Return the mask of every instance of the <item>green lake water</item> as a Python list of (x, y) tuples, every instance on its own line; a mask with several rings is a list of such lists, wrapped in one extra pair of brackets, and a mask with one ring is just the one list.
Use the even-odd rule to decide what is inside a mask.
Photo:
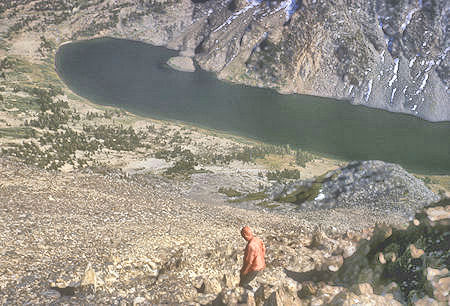
[(118, 106), (139, 115), (182, 121), (276, 144), (286, 144), (333, 157), (349, 160), (366, 160), (375, 159), (398, 163), (409, 170), (430, 174), (450, 174), (450, 122), (431, 123), (412, 116), (352, 105), (342, 101), (302, 95), (281, 95), (272, 90), (232, 84), (217, 80), (211, 72), (199, 71), (193, 73), (174, 71), (165, 64), (170, 57), (176, 56), (178, 52), (133, 41), (104, 38), (66, 44), (59, 49), (56, 58), (56, 68), (63, 81), (76, 93), (98, 104)]

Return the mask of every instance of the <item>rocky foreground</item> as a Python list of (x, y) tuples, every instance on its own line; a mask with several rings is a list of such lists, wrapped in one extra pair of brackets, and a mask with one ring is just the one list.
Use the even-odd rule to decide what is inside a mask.
[[(347, 305), (357, 303), (376, 305), (414, 304), (419, 305), (447, 305), (450, 280), (448, 273), (449, 258), (450, 201), (444, 200), (421, 211), (408, 225), (399, 218), (393, 227), (385, 224), (376, 226), (371, 209), (359, 215), (337, 208), (312, 212), (317, 217), (306, 218), (300, 214), (282, 214), (265, 210), (251, 210), (215, 203), (195, 201), (184, 196), (183, 185), (155, 175), (137, 175), (127, 178), (119, 172), (100, 174), (85, 172), (64, 173), (41, 170), (6, 159), (0, 159), (0, 304), (76, 304), (85, 303), (108, 304), (170, 303), (232, 305), (239, 303), (250, 305), (320, 305), (324, 304)], [(242, 225), (250, 225), (267, 246), (267, 269), (251, 283), (254, 289), (250, 291), (237, 287), (239, 270), (245, 241), (238, 235)], [(351, 231), (353, 221), (367, 217), (367, 229)], [(333, 217), (320, 219), (319, 215), (328, 215)]]

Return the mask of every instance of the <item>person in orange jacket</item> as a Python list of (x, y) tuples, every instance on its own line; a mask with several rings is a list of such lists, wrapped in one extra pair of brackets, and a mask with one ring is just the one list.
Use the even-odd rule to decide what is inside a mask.
[(251, 230), (248, 226), (242, 227), (241, 233), (242, 237), (248, 242), (244, 254), (243, 265), (240, 271), (240, 283), (239, 285), (245, 288), (249, 288), (249, 284), (257, 275), (261, 271), (266, 267), (264, 258), (266, 249), (264, 244), (260, 238), (253, 236)]

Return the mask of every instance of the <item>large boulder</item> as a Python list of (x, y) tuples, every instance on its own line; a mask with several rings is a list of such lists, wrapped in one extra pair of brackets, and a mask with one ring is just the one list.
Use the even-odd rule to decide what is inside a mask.
[[(365, 207), (371, 209), (396, 212), (401, 215), (412, 216), (416, 210), (439, 200), (439, 196), (433, 193), (422, 181), (406, 171), (398, 165), (379, 161), (355, 161), (342, 168), (330, 172), (313, 180), (301, 180), (285, 183), (276, 183), (269, 192), (270, 198), (275, 201), (294, 203), (305, 209), (340, 207), (352, 208), (357, 207)], [(446, 212), (434, 211), (436, 215), (442, 216)]]

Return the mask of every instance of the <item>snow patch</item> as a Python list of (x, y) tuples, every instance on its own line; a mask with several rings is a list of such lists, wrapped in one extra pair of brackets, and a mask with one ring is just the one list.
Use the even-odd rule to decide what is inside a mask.
[(397, 76), (399, 65), (399, 59), (397, 58), (395, 59), (394, 60), (394, 64), (395, 62), (394, 68), (393, 70), (394, 74), (392, 78), (389, 82), (389, 86), (390, 88), (393, 84), (396, 79), (397, 81)]
[(320, 190), (320, 192), (316, 198), (313, 200), (318, 201), (320, 201), (324, 199), (325, 199), (325, 194), (322, 193), (322, 190)]
[(432, 60), (428, 62), (428, 66), (425, 71), (426, 72), (430, 71), (434, 65), (435, 64), (434, 60)]
[(227, 25), (231, 24), (232, 21), (242, 14), (253, 8), (257, 6), (261, 3), (261, 1), (253, 0), (252, 0), (249, 5), (248, 5), (239, 11), (233, 14), (221, 25), (214, 30), (212, 31), (215, 32), (216, 32), (220, 30)]
[(392, 91), (391, 97), (390, 100), (390, 104), (394, 103), (393, 102), (394, 97), (397, 90), (397, 88), (394, 88)]
[(416, 8), (412, 10), (407, 14), (407, 15), (405, 19), (405, 21), (401, 26), (401, 28), (400, 26), (402, 32), (404, 31), (411, 21), (412, 17), (416, 11), (417, 12), (420, 9)]
[(425, 87), (429, 76), (428, 73), (426, 73), (424, 78), (421, 84), (421, 85), (417, 91), (416, 90), (416, 95), (422, 92)]
[(350, 85), (348, 92), (349, 96), (351, 94), (354, 87), (354, 85)]
[(284, 0), (286, 1), (282, 1), (278, 9), (276, 10), (278, 11), (282, 9), (284, 9), (286, 18), (286, 21), (288, 21), (294, 13), (297, 8), (298, 8), (296, 0)]
[(368, 89), (365, 96), (365, 101), (368, 102), (368, 100), (371, 94), (373, 81), (372, 78), (370, 81), (369, 79), (368, 85)]
[(394, 74), (397, 74), (399, 66), (399, 58), (395, 58), (397, 59), (394, 59), (395, 66), (394, 67)]

